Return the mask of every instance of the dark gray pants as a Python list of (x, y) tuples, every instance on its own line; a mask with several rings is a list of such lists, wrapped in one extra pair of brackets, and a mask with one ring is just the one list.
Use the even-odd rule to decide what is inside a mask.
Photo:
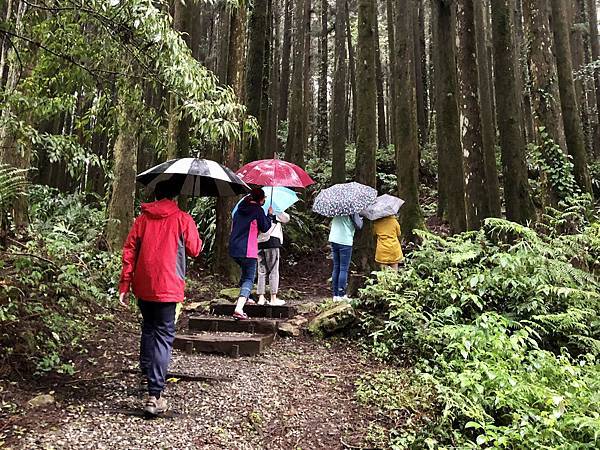
[(143, 318), (140, 352), (140, 369), (148, 378), (148, 393), (152, 396), (159, 397), (165, 386), (165, 380), (170, 361), (175, 333), (175, 324), (176, 302), (154, 302), (138, 300), (138, 304)]
[(265, 295), (266, 291), (266, 281), (268, 276), (269, 281), (270, 293), (273, 294), (277, 294), (279, 286), (279, 272), (280, 248), (273, 248), (271, 249), (267, 249), (259, 250), (258, 257), (258, 274), (257, 293), (260, 295)]

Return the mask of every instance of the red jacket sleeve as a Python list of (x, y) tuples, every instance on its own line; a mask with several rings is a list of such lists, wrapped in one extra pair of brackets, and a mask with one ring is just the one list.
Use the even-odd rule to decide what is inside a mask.
[(125, 293), (129, 292), (135, 269), (138, 255), (141, 237), (140, 234), (140, 225), (141, 217), (136, 219), (130, 231), (124, 244), (122, 255), (122, 269), (119, 286), (119, 293)]
[(184, 228), (184, 235), (186, 254), (191, 257), (197, 257), (202, 249), (202, 240), (201, 240), (198, 232), (197, 227), (192, 217), (186, 214), (185, 219), (186, 217)]

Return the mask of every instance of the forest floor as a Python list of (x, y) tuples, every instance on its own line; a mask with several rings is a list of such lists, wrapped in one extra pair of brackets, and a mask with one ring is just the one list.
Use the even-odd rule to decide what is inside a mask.
[[(0, 448), (25, 449), (320, 449), (360, 448), (366, 441), (370, 424), (377, 421), (377, 412), (358, 403), (355, 396), (355, 382), (360, 376), (381, 370), (381, 364), (366, 357), (356, 345), (337, 340), (320, 341), (304, 336), (297, 338), (280, 338), (261, 356), (234, 359), (213, 355), (174, 353), (171, 370), (191, 374), (221, 377), (226, 380), (207, 382), (173, 381), (168, 384), (166, 396), (170, 404), (170, 412), (164, 418), (145, 420), (141, 413), (143, 393), (139, 392), (137, 375), (122, 374), (122, 369), (136, 367), (138, 352), (138, 319), (135, 311), (116, 314), (110, 326), (100, 330), (87, 341), (88, 353), (77, 362), (78, 372), (73, 376), (59, 376), (17, 381), (0, 380), (0, 403), (13, 406), (12, 414), (0, 414)], [(327, 262), (324, 257), (314, 256), (289, 266), (282, 281), (284, 289), (293, 287), (298, 303), (321, 301), (327, 294)], [(33, 409), (28, 401), (41, 394), (51, 394), (53, 403)]]

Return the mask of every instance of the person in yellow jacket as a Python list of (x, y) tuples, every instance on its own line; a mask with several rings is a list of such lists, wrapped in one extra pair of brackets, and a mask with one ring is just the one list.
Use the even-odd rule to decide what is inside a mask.
[(392, 215), (375, 220), (373, 224), (374, 232), (377, 238), (375, 258), (376, 262), (382, 266), (382, 268), (388, 267), (397, 271), (399, 264), (404, 258), (400, 242), (401, 238), (401, 230), (400, 225), (395, 216)]

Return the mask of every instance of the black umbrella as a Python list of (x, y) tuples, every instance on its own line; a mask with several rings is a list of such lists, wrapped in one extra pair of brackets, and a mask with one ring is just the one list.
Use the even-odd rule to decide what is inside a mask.
[(223, 196), (234, 196), (251, 191), (248, 185), (243, 181), (230, 169), (212, 160), (192, 158), (183, 158), (166, 161), (138, 175), (137, 181), (153, 190), (158, 182), (168, 180), (176, 186), (181, 195), (222, 197)]

